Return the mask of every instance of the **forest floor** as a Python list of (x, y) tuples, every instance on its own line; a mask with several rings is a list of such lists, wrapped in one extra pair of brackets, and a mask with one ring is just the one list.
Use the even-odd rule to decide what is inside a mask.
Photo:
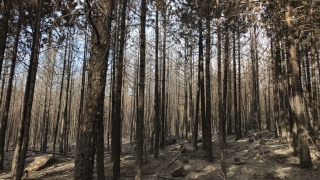
[[(293, 156), (293, 152), (288, 150), (287, 144), (274, 137), (274, 135), (264, 131), (262, 138), (253, 142), (249, 142), (249, 136), (235, 142), (234, 136), (228, 136), (227, 139), (226, 163), (228, 179), (286, 179), (290, 180), (297, 179), (303, 179), (307, 180), (320, 179), (320, 163), (319, 154), (310, 142), (310, 146), (313, 168), (309, 170), (299, 169), (299, 158)], [(213, 136), (213, 149), (214, 163), (209, 163), (204, 160), (205, 153), (201, 148), (201, 143), (199, 143), (199, 149), (195, 151), (187, 140), (180, 139), (174, 144), (168, 145), (163, 149), (159, 150), (159, 158), (155, 160), (147, 149), (146, 160), (143, 165), (142, 176), (143, 179), (197, 179), (201, 180), (212, 179), (223, 179), (220, 166), (219, 153), (220, 155), (218, 136)], [(72, 150), (69, 157), (58, 156), (51, 162), (41, 169), (36, 171), (32, 171), (28, 173), (28, 177), (24, 176), (23, 179), (47, 179), (51, 180), (58, 179), (73, 179), (74, 155), (74, 150)], [(134, 179), (135, 171), (135, 145), (129, 143), (124, 140), (121, 162), (121, 179)], [(9, 172), (10, 171), (13, 151), (5, 152), (5, 164), (4, 162), (5, 171), (0, 174), (0, 179), (12, 179)], [(28, 157), (26, 160), (26, 166), (39, 157), (49, 156), (51, 153), (43, 153), (35, 151), (28, 151)], [(110, 153), (106, 151), (105, 156), (105, 165), (106, 179), (112, 179), (112, 164), (110, 161)], [(183, 177), (172, 177), (172, 171), (182, 166), (184, 169)], [(181, 153), (181, 144), (187, 152)], [(94, 170), (94, 176), (96, 176), (96, 170)], [(250, 138), (254, 139), (252, 135)]]

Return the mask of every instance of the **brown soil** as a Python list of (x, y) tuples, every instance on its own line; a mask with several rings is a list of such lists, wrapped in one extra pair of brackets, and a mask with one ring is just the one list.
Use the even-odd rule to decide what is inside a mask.
[[(286, 179), (290, 180), (295, 179), (305, 179), (311, 180), (320, 178), (320, 162), (318, 152), (310, 142), (311, 155), (313, 164), (313, 168), (309, 170), (299, 169), (299, 157), (293, 157), (292, 151), (287, 148), (287, 144), (283, 143), (270, 134), (264, 133), (262, 140), (254, 140), (254, 142), (249, 142), (249, 136), (238, 141), (234, 141), (233, 137), (229, 136), (227, 140), (228, 147), (226, 156), (227, 174), (227, 179)], [(180, 153), (180, 145), (189, 143), (182, 139), (178, 140), (176, 144), (169, 145), (159, 151), (160, 154), (158, 159), (154, 159), (148, 150), (142, 173), (144, 179), (199, 179), (203, 180), (210, 179), (223, 179), (220, 169), (218, 136), (213, 137), (214, 163), (209, 163), (204, 160), (205, 153), (201, 148), (201, 143), (199, 143), (200, 148), (193, 152)], [(28, 172), (28, 177), (24, 176), (23, 179), (46, 179), (50, 180), (59, 179), (73, 179), (74, 155), (74, 150), (72, 150), (68, 157), (57, 156), (57, 158), (49, 162), (38, 170)], [(134, 179), (135, 171), (135, 145), (127, 143), (125, 139), (124, 141), (121, 163), (121, 179)], [(13, 151), (5, 152), (5, 164), (4, 162), (5, 171), (0, 174), (0, 179), (13, 179), (10, 175), (11, 162)], [(110, 161), (110, 153), (106, 151), (105, 156), (105, 165), (106, 179), (112, 179), (112, 164)], [(38, 157), (48, 156), (51, 153), (44, 153), (29, 151), (26, 161), (26, 167)], [(182, 165), (186, 172), (186, 176), (173, 178), (170, 173)]]

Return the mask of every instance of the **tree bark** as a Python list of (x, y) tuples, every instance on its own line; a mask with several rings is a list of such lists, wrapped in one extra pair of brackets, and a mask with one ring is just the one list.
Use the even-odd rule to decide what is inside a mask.
[(144, 133), (144, 107), (145, 75), (145, 71), (146, 49), (146, 21), (147, 5), (146, 0), (142, 0), (141, 5), (141, 11), (140, 20), (141, 24), (140, 41), (140, 68), (139, 79), (138, 98), (137, 119), (137, 142), (136, 167), (136, 171), (135, 180), (141, 180), (142, 178), (142, 173), (143, 151), (143, 147), (144, 139), (143, 141)]
[(212, 142), (211, 123), (211, 81), (210, 66), (211, 68), (210, 58), (211, 44), (210, 46), (211, 41), (210, 30), (210, 23), (211, 17), (210, 19), (211, 13), (211, 4), (209, 0), (207, 2), (207, 6), (206, 29), (206, 64), (205, 68), (206, 78), (206, 117), (205, 121), (206, 131), (206, 146), (207, 144), (206, 151), (206, 160), (209, 162), (213, 162)]
[(202, 14), (199, 20), (199, 61), (198, 69), (199, 73), (200, 76), (198, 85), (200, 90), (200, 101), (201, 109), (200, 107), (201, 113), (202, 132), (203, 140), (202, 149), (206, 151), (207, 147), (207, 138), (206, 119), (206, 114), (205, 99), (204, 80), (204, 74), (203, 55), (203, 40), (202, 33), (203, 29)]
[(87, 60), (87, 35), (85, 35), (84, 53), (82, 69), (81, 83), (80, 98), (79, 110), (78, 114), (77, 127), (77, 140), (79, 137), (79, 133), (80, 125), (82, 121), (83, 115), (83, 107), (84, 101), (85, 83), (86, 70)]
[(166, 12), (165, 8), (166, 4), (164, 2), (162, 9), (163, 7), (163, 32), (163, 46), (162, 50), (163, 55), (162, 70), (162, 90), (161, 95), (162, 101), (161, 99), (162, 106), (161, 111), (161, 123), (162, 121), (161, 127), (162, 125), (161, 132), (161, 137), (160, 148), (164, 148), (165, 144), (165, 121), (166, 119), (165, 114), (166, 116), (165, 109), (165, 100), (166, 94), (165, 96), (166, 90), (166, 84), (165, 80), (166, 70), (166, 26), (167, 22), (166, 17)]
[[(310, 103), (311, 103), (313, 122), (313, 136), (316, 138), (313, 138), (315, 145), (319, 151), (320, 148), (319, 137), (319, 124), (318, 105), (317, 107), (318, 99), (317, 86), (316, 71), (315, 48), (316, 50), (315, 33), (313, 30), (311, 33), (311, 62), (312, 66), (311, 67), (312, 85), (312, 99)], [(310, 11), (310, 16), (313, 23), (313, 8), (311, 8)]]
[(238, 32), (237, 31), (238, 39), (238, 67), (239, 65), (238, 70), (238, 88), (239, 104), (238, 108), (239, 107), (238, 115), (239, 121), (238, 123), (239, 127), (238, 126), (239, 130), (239, 137), (242, 138), (242, 114), (241, 116), (242, 108), (242, 100), (241, 83), (241, 65), (240, 61), (241, 59), (241, 55), (240, 51), (241, 53), (240, 42), (240, 29), (239, 26), (237, 30)]
[(217, 45), (218, 57), (218, 92), (219, 118), (219, 134), (220, 154), (220, 160), (221, 168), (223, 175), (224, 180), (226, 178), (226, 174), (225, 155), (226, 135), (225, 129), (226, 121), (225, 123), (224, 112), (226, 111), (222, 111), (225, 109), (222, 106), (222, 100), (221, 81), (221, 22), (220, 13), (221, 13), (220, 9), (220, 5), (219, 0), (216, 0), (217, 8), (217, 32), (218, 40)]
[[(238, 113), (238, 106), (237, 97), (237, 80), (236, 63), (236, 42), (235, 33), (235, 29), (233, 29), (233, 62), (233, 88), (234, 108), (234, 114), (235, 132), (235, 139), (236, 141), (240, 139), (239, 128), (239, 123), (238, 118), (239, 120)], [(240, 67), (240, 64), (239, 65)]]
[(155, 124), (154, 126), (155, 130), (155, 135), (154, 154), (154, 158), (157, 159), (158, 157), (159, 152), (159, 148), (160, 122), (160, 110), (159, 87), (159, 58), (158, 54), (159, 54), (158, 50), (159, 46), (159, 26), (158, 28), (159, 20), (159, 0), (156, 0), (156, 15), (155, 34), (156, 38), (155, 51), (155, 87), (154, 91), (155, 95), (154, 102), (155, 120), (154, 118)]
[[(55, 152), (56, 148), (55, 148), (56, 146), (56, 139), (57, 139), (59, 123), (60, 119), (60, 116), (61, 112), (60, 114), (61, 104), (63, 91), (64, 79), (66, 66), (67, 58), (66, 60), (67, 52), (67, 42), (65, 48), (64, 60), (62, 76), (60, 90), (59, 98), (58, 107), (57, 117), (54, 131), (53, 144), (53, 156), (55, 156), (56, 150)], [(69, 32), (67, 35), (67, 40), (69, 36)]]
[(11, 98), (12, 94), (13, 86), (13, 82), (15, 69), (17, 57), (19, 40), (20, 39), (21, 23), (21, 18), (19, 18), (16, 32), (15, 36), (13, 54), (13, 58), (12, 56), (10, 71), (9, 76), (9, 80), (7, 90), (6, 98), (3, 115), (2, 116), (0, 127), (0, 171), (4, 170), (3, 169), (4, 153), (5, 138), (7, 127), (8, 118), (10, 109)]
[[(228, 118), (227, 117), (227, 101), (228, 87), (229, 89), (228, 84), (229, 64), (229, 32), (228, 27), (225, 27), (225, 34), (224, 54), (224, 71), (223, 76), (224, 74), (223, 83), (223, 120), (226, 124), (227, 123), (227, 131), (228, 135), (230, 135), (232, 130), (232, 124), (230, 120), (228, 123), (227, 122)], [(226, 139), (224, 137), (224, 143), (226, 143)]]
[[(37, 70), (38, 66), (38, 60), (40, 40), (41, 32), (40, 31), (41, 19), (43, 0), (38, 0), (38, 9), (37, 16), (34, 33), (33, 34), (33, 42), (31, 52), (31, 56), (26, 85), (25, 89), (24, 102), (23, 111), (23, 115), (21, 123), (21, 129), (19, 129), (19, 134), (20, 134), (15, 153), (16, 162), (13, 162), (13, 164), (18, 163), (15, 165), (15, 169), (16, 174), (15, 179), (21, 179), (23, 175), (25, 160), (28, 147), (29, 137), (29, 131), (31, 118), (31, 114), (33, 102), (34, 92), (35, 87)], [(21, 146), (22, 144), (22, 149)], [(21, 151), (20, 150), (21, 147)]]
[(53, 57), (52, 56), (53, 60), (50, 75), (50, 84), (48, 88), (50, 88), (49, 92), (49, 96), (48, 100), (49, 100), (48, 108), (46, 108), (46, 103), (45, 106), (46, 111), (44, 111), (44, 117), (42, 118), (46, 119), (45, 126), (45, 130), (43, 140), (42, 147), (42, 151), (44, 152), (48, 151), (47, 150), (48, 132), (49, 128), (50, 117), (51, 103), (50, 103), (52, 95), (52, 90), (53, 78), (54, 68), (56, 61), (56, 52), (55, 50)]
[(104, 96), (106, 80), (106, 75), (108, 64), (109, 47), (110, 41), (111, 18), (114, 1), (106, 0), (99, 3), (99, 9), (96, 10), (98, 11), (102, 10), (104, 15), (103, 20), (99, 17), (100, 13), (98, 14), (92, 19), (91, 6), (87, 0), (87, 5), (90, 10), (89, 13), (89, 17), (93, 32), (91, 47), (90, 52), (91, 50), (88, 71), (88, 90), (87, 95), (85, 98), (85, 111), (82, 123), (80, 124), (79, 137), (77, 141), (76, 153), (75, 158), (74, 179), (92, 179), (93, 173), (93, 169), (94, 157), (96, 149), (97, 138), (100, 124), (103, 119)]
[(63, 112), (63, 119), (60, 132), (59, 146), (59, 150), (62, 155), (67, 156), (68, 150), (67, 152), (66, 139), (67, 124), (68, 110), (69, 90), (70, 84), (70, 80), (71, 62), (71, 50), (70, 39), (68, 39), (69, 43), (68, 44), (69, 48), (68, 53), (67, 64), (66, 71), (67, 69), (66, 85), (65, 102), (64, 106), (65, 105)]
[(2, 14), (2, 18), (0, 22), (1, 23), (0, 30), (0, 78), (1, 76), (2, 68), (4, 57), (6, 46), (7, 39), (9, 27), (10, 13), (10, 12), (12, 8), (12, 0), (4, 0), (4, 13)]
[(119, 58), (116, 63), (116, 66), (114, 90), (115, 105), (114, 110), (114, 116), (112, 120), (112, 136), (111, 146), (113, 149), (114, 156), (113, 163), (113, 178), (116, 179), (120, 178), (120, 166), (121, 144), (121, 129), (122, 115), (121, 117), (122, 104), (121, 100), (122, 96), (122, 92), (123, 72), (123, 63), (124, 55), (125, 41), (125, 37), (126, 23), (125, 25), (126, 18), (127, 0), (123, 0), (122, 10), (121, 17), (121, 22), (120, 43)]
[(285, 20), (287, 25), (288, 31), (288, 36), (290, 59), (290, 68), (291, 74), (292, 92), (290, 96), (290, 106), (293, 113), (295, 117), (297, 122), (298, 134), (298, 141), (300, 146), (299, 150), (300, 158), (300, 168), (304, 169), (308, 169), (312, 168), (312, 164), (311, 159), (306, 129), (304, 119), (306, 119), (305, 111), (301, 94), (302, 90), (300, 85), (299, 66), (298, 60), (296, 54), (295, 41), (293, 35), (293, 29), (290, 0), (286, 0), (286, 5)]

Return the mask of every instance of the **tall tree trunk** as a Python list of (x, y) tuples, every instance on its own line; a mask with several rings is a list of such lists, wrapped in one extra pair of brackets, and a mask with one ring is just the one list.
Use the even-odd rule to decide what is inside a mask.
[(66, 156), (66, 150), (64, 146), (65, 140), (65, 135), (67, 127), (66, 125), (67, 123), (67, 118), (68, 102), (69, 94), (68, 94), (70, 83), (70, 65), (69, 67), (71, 60), (70, 58), (71, 54), (71, 48), (70, 39), (67, 39), (68, 43), (65, 45), (68, 46), (68, 55), (66, 60), (65, 60), (67, 64), (66, 64), (67, 66), (65, 67), (67, 72), (66, 76), (66, 86), (65, 101), (64, 105), (65, 105), (63, 112), (63, 120), (61, 123), (60, 135), (59, 140), (59, 152), (65, 156)]
[(99, 127), (100, 126), (98, 130), (97, 141), (96, 159), (97, 179), (100, 180), (104, 180), (105, 178), (104, 155), (104, 146), (105, 148), (104, 141), (104, 120), (103, 120), (98, 123), (100, 123)]
[[(63, 92), (64, 80), (66, 66), (67, 58), (66, 60), (67, 54), (67, 42), (66, 42), (64, 58), (63, 70), (62, 74), (62, 78), (61, 82), (59, 98), (58, 107), (57, 115), (56, 120), (55, 128), (53, 134), (54, 132), (53, 137), (54, 135), (53, 140), (53, 156), (55, 156), (56, 151), (54, 150), (56, 150), (55, 146), (56, 148), (56, 139), (57, 139), (59, 123), (60, 119), (60, 114), (62, 113), (60, 113), (62, 97)], [(67, 40), (69, 36), (69, 32), (67, 35)], [(63, 127), (62, 125), (61, 129)]]
[[(49, 123), (45, 120), (47, 120), (46, 114), (47, 110), (48, 98), (48, 90), (49, 88), (47, 84), (46, 83), (44, 98), (44, 106), (42, 116), (42, 120), (41, 129), (44, 130), (45, 130), (46, 126), (46, 124)], [(42, 140), (41, 138), (41, 144), (40, 151), (45, 152), (46, 152), (46, 147), (44, 147), (44, 139), (46, 134), (47, 136), (46, 132), (43, 132), (42, 130), (41, 136)], [(49, 78), (50, 77), (47, 77), (47, 82)]]
[(26, 155), (28, 147), (29, 137), (29, 131), (33, 101), (37, 70), (38, 66), (38, 61), (40, 38), (41, 35), (40, 32), (41, 19), (43, 0), (38, 0), (38, 7), (37, 17), (35, 25), (35, 29), (33, 35), (33, 42), (31, 52), (31, 56), (26, 85), (25, 90), (24, 100), (23, 115), (19, 131), (19, 137), (17, 145), (15, 154), (16, 162), (12, 162), (15, 164), (15, 170), (16, 174), (15, 179), (19, 180), (22, 178), (24, 167)]
[[(197, 151), (198, 147), (198, 134), (199, 118), (199, 114), (200, 98), (200, 90), (199, 85), (198, 85), (196, 97), (195, 118), (194, 122), (193, 139), (193, 146)], [(198, 84), (200, 81), (200, 73), (198, 70)]]
[(12, 8), (12, 0), (4, 0), (4, 11), (2, 15), (2, 18), (0, 22), (1, 23), (0, 30), (0, 76), (1, 78), (2, 67), (6, 46), (7, 39), (9, 27), (10, 13), (10, 12)]
[(202, 16), (201, 16), (198, 23), (199, 23), (199, 64), (198, 68), (199, 74), (200, 76), (198, 85), (200, 90), (200, 101), (201, 109), (200, 107), (201, 113), (202, 132), (203, 140), (202, 149), (205, 150), (207, 149), (207, 136), (206, 131), (207, 133), (206, 127), (207, 129), (206, 125), (205, 120), (206, 122), (206, 114), (205, 99), (204, 80), (204, 74), (203, 55), (203, 39), (202, 35), (203, 27)]
[(238, 116), (239, 120), (238, 124), (239, 126), (238, 128), (239, 130), (238, 134), (239, 132), (239, 138), (242, 138), (242, 114), (241, 116), (242, 108), (242, 100), (241, 83), (241, 61), (240, 63), (241, 58), (241, 54), (240, 39), (240, 29), (239, 26), (237, 30), (238, 32), (237, 31), (238, 39), (238, 82), (239, 80), (238, 84), (238, 88), (239, 104), (238, 108), (239, 106)]
[(292, 92), (290, 96), (290, 106), (295, 118), (296, 118), (298, 131), (298, 141), (300, 146), (299, 150), (300, 158), (300, 168), (304, 169), (308, 169), (312, 168), (312, 164), (311, 159), (306, 129), (304, 120), (306, 117), (304, 110), (303, 100), (301, 96), (302, 89), (300, 85), (299, 68), (299, 64), (296, 56), (295, 39), (294, 41), (293, 30), (290, 0), (286, 0), (286, 5), (285, 20), (287, 25), (288, 31), (289, 50), (290, 56), (290, 69), (291, 73)]
[(120, 166), (121, 144), (121, 125), (122, 119), (121, 112), (122, 104), (121, 100), (122, 94), (123, 69), (124, 50), (125, 46), (125, 37), (126, 23), (125, 25), (126, 18), (127, 0), (123, 0), (123, 3), (121, 16), (121, 20), (120, 45), (119, 58), (116, 63), (116, 69), (114, 89), (115, 106), (114, 109), (114, 116), (112, 120), (112, 136), (111, 146), (113, 149), (114, 156), (113, 163), (113, 178), (116, 179), (120, 178)]
[[(235, 132), (235, 140), (239, 140), (240, 138), (239, 129), (238, 112), (237, 91), (237, 81), (236, 64), (236, 42), (235, 33), (235, 29), (233, 29), (233, 62), (233, 88), (234, 108), (234, 114)], [(239, 65), (240, 67), (240, 64)]]
[(138, 98), (137, 119), (137, 140), (136, 169), (136, 173), (135, 180), (140, 180), (142, 179), (142, 175), (141, 170), (142, 172), (143, 153), (143, 149), (144, 125), (144, 102), (145, 80), (145, 71), (146, 49), (146, 21), (147, 5), (146, 0), (142, 0), (141, 5), (141, 13), (140, 20), (141, 24), (140, 41), (140, 68), (139, 79)]
[(281, 57), (280, 53), (281, 49), (280, 44), (279, 35), (275, 35), (277, 36), (275, 44), (276, 45), (275, 47), (274, 72), (274, 76), (273, 80), (274, 84), (274, 93), (273, 91), (274, 97), (274, 115), (275, 129), (275, 133), (276, 137), (278, 137), (280, 136), (280, 132), (279, 124), (280, 114), (279, 109), (280, 111), (279, 102), (279, 79), (281, 72)]
[(270, 57), (271, 55), (270, 65), (271, 67), (269, 71), (268, 80), (268, 105), (269, 115), (266, 121), (267, 127), (268, 130), (271, 131), (271, 123), (273, 119), (274, 110), (273, 112), (271, 109), (271, 88), (273, 88), (272, 84), (271, 84), (273, 80), (271, 82), (272, 75), (274, 71), (273, 67), (274, 65), (275, 60), (274, 51), (274, 43), (275, 39), (273, 34), (270, 39), (271, 52)]
[[(9, 63), (9, 59), (6, 59), (4, 65), (5, 68), (3, 74), (2, 72), (2, 76), (1, 81), (2, 79), (0, 94), (0, 107), (2, 107), (3, 107), (3, 101), (4, 97), (5, 87), (7, 83), (6, 82), (7, 78), (6, 78), (8, 74), (8, 68), (6, 68), (10, 65), (8, 65)], [(3, 109), (1, 108), (0, 109), (0, 113), (2, 114)]]
[(206, 159), (209, 163), (213, 161), (212, 142), (211, 123), (211, 84), (210, 86), (211, 81), (210, 66), (211, 68), (210, 58), (211, 44), (210, 46), (211, 41), (210, 30), (210, 23), (211, 17), (210, 19), (211, 13), (211, 4), (209, 0), (207, 2), (207, 3), (206, 22), (206, 65), (205, 69), (206, 75), (206, 115), (205, 119), (206, 133), (206, 146), (207, 144), (206, 151)]
[[(120, 3), (115, 4), (115, 8), (114, 15), (117, 20), (115, 23), (113, 38), (113, 56), (112, 67), (111, 80), (110, 86), (112, 86), (112, 88), (110, 88), (111, 98), (111, 118), (110, 116), (111, 122), (111, 137), (112, 135), (112, 122), (114, 118), (115, 114), (115, 90), (114, 92), (115, 85), (115, 81), (116, 65), (116, 61), (118, 54), (118, 44), (119, 42), (118, 37), (118, 33), (119, 33), (117, 29), (119, 28), (120, 19), (120, 15), (117, 19), (118, 13), (118, 8)], [(115, 161), (114, 160), (115, 152), (114, 154), (114, 149), (111, 144), (111, 162)], [(112, 145), (112, 142), (111, 143)]]
[[(235, 140), (239, 140), (240, 139), (239, 130), (238, 113), (237, 89), (237, 76), (236, 65), (237, 67), (236, 60), (236, 33), (234, 29), (232, 32), (233, 54), (233, 93), (234, 117)], [(240, 64), (239, 65), (240, 67)]]
[(84, 50), (83, 59), (82, 71), (81, 82), (80, 99), (79, 110), (78, 114), (77, 127), (77, 140), (79, 137), (79, 133), (80, 125), (82, 121), (83, 115), (83, 109), (85, 89), (85, 82), (86, 70), (87, 66), (86, 68), (87, 61), (86, 63), (87, 53), (87, 35), (85, 34)]
[[(319, 121), (318, 116), (319, 118), (318, 111), (318, 105), (317, 107), (318, 99), (317, 87), (316, 72), (316, 63), (315, 56), (316, 46), (315, 37), (315, 33), (313, 30), (311, 33), (311, 62), (312, 66), (311, 67), (312, 85), (312, 99), (310, 103), (311, 103), (313, 122), (313, 136), (316, 138), (313, 138), (315, 145), (318, 148), (316, 149), (320, 149), (319, 136)], [(313, 8), (310, 9), (311, 19), (312, 21), (310, 22), (313, 22)]]
[[(229, 31), (228, 27), (225, 27), (225, 34), (224, 58), (224, 67), (223, 90), (223, 116), (224, 122), (227, 122), (228, 118), (227, 117), (227, 101), (228, 87), (229, 89), (228, 84), (229, 64)], [(227, 131), (228, 135), (230, 135), (232, 130), (232, 124), (230, 120), (227, 124)], [(224, 137), (224, 143), (226, 143), (226, 139)]]
[(111, 25), (112, 17), (111, 17), (114, 1), (107, 1), (99, 2), (94, 4), (97, 11), (103, 11), (104, 18), (101, 21), (100, 13), (93, 17), (92, 16), (91, 6), (87, 0), (87, 5), (90, 10), (89, 13), (89, 18), (93, 31), (88, 71), (88, 90), (85, 102), (86, 113), (84, 113), (83, 121), (80, 125), (79, 136), (77, 143), (75, 159), (74, 179), (92, 179), (93, 173), (93, 167), (98, 133), (100, 124), (103, 119), (104, 96), (106, 80), (106, 75), (108, 64)]
[(250, 29), (250, 56), (251, 60), (252, 80), (252, 101), (251, 106), (252, 114), (250, 126), (251, 129), (251, 125), (254, 125), (254, 129), (257, 130), (259, 125), (258, 118), (258, 111), (257, 90), (258, 88), (256, 82), (257, 84), (257, 75), (256, 66), (255, 62), (257, 61), (255, 53), (255, 32), (253, 32), (253, 29), (256, 29), (252, 27)]
[[(45, 152), (47, 151), (48, 132), (49, 128), (50, 117), (51, 103), (52, 90), (53, 78), (54, 68), (56, 61), (56, 51), (54, 50), (52, 58), (53, 58), (53, 60), (50, 75), (50, 83), (48, 89), (49, 87), (49, 96), (48, 100), (49, 100), (48, 108), (46, 108), (45, 107), (46, 111), (44, 111), (44, 116), (43, 114), (45, 121), (45, 130), (43, 140), (42, 147), (42, 151)], [(45, 106), (46, 107), (46, 103)]]
[(161, 99), (162, 97), (161, 104), (162, 105), (161, 112), (161, 123), (162, 121), (161, 127), (162, 125), (161, 132), (161, 137), (160, 148), (164, 148), (165, 144), (165, 119), (166, 121), (165, 112), (165, 101), (166, 85), (165, 81), (166, 69), (166, 25), (167, 23), (165, 5), (166, 7), (166, 3), (164, 3), (163, 5), (162, 3), (163, 13), (163, 46), (162, 50), (163, 55), (162, 70), (162, 85)]
[(218, 58), (217, 56), (218, 62), (218, 105), (219, 111), (218, 109), (219, 115), (219, 134), (220, 154), (220, 159), (221, 169), (223, 173), (223, 177), (225, 180), (226, 176), (226, 172), (225, 157), (226, 134), (225, 129), (226, 121), (225, 123), (224, 112), (225, 112), (223, 107), (222, 106), (223, 100), (222, 102), (221, 75), (221, 17), (220, 5), (219, 0), (216, 0), (217, 8), (217, 33), (218, 39), (217, 44)]
[(11, 61), (11, 65), (10, 69), (8, 86), (7, 91), (5, 104), (4, 109), (4, 113), (3, 111), (0, 127), (0, 171), (4, 170), (3, 169), (4, 153), (5, 137), (7, 126), (8, 119), (10, 108), (11, 99), (13, 87), (13, 81), (16, 63), (17, 58), (18, 46), (20, 37), (21, 25), (21, 18), (19, 18), (16, 32), (15, 37), (14, 43), (13, 56)]
[[(190, 57), (189, 64), (189, 75), (188, 79), (189, 93), (189, 124), (187, 125), (188, 127), (188, 132), (189, 130), (191, 135), (191, 133), (193, 134), (193, 138), (195, 138), (195, 134), (192, 132), (191, 131), (191, 125), (193, 125), (192, 121), (194, 121), (194, 108), (192, 88), (193, 78), (192, 63), (193, 65), (192, 54), (192, 46), (191, 44), (189, 45), (187, 45), (188, 50), (189, 48), (190, 45), (190, 51), (189, 59)], [(197, 139), (195, 142), (197, 143)], [(187, 43), (189, 44), (189, 42)]]
[(188, 94), (187, 77), (188, 79), (187, 74), (187, 67), (188, 61), (187, 42), (185, 42), (186, 46), (185, 53), (184, 72), (184, 121), (183, 119), (185, 130), (185, 138), (187, 141), (189, 136), (188, 133)]
[(159, 152), (159, 148), (160, 122), (160, 108), (159, 103), (160, 105), (159, 92), (159, 55), (158, 57), (159, 52), (158, 47), (159, 49), (159, 26), (158, 28), (159, 20), (159, 0), (156, 0), (156, 15), (155, 34), (156, 38), (155, 51), (155, 82), (154, 97), (155, 95), (154, 102), (155, 102), (154, 107), (155, 115), (154, 119), (155, 123), (154, 127), (155, 129), (155, 137), (154, 154), (154, 158), (157, 159), (158, 157)]
[(258, 34), (256, 31), (257, 27), (255, 24), (254, 29), (254, 34), (255, 40), (254, 38), (255, 60), (255, 71), (256, 77), (255, 75), (256, 87), (255, 95), (256, 97), (256, 106), (257, 110), (256, 114), (258, 125), (259, 136), (260, 136), (261, 130), (261, 124), (262, 126), (261, 120), (261, 116), (260, 99), (260, 90), (259, 69), (259, 56), (257, 44), (258, 44), (257, 40)]

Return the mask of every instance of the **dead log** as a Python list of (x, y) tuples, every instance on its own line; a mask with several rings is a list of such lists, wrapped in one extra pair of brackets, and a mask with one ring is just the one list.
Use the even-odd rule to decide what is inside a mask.
[(48, 163), (52, 162), (55, 158), (51, 155), (47, 156), (42, 156), (37, 158), (24, 169), (24, 172), (27, 173), (32, 171), (36, 171), (45, 167)]

